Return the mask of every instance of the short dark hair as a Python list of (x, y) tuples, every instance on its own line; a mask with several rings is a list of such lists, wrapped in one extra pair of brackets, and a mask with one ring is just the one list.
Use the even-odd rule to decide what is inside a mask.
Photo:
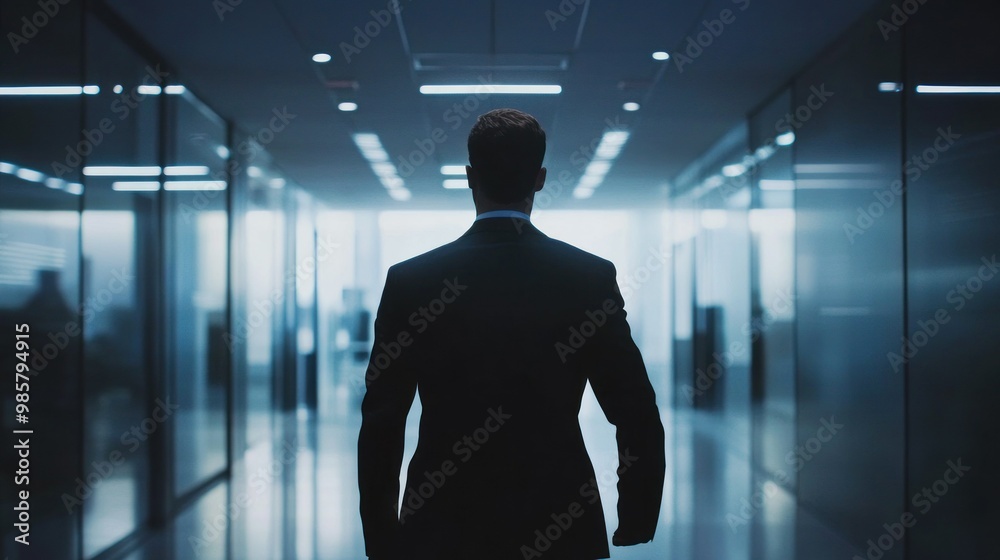
[(470, 165), (477, 170), (481, 186), (487, 198), (498, 203), (506, 204), (525, 199), (533, 192), (537, 175), (542, 165), (546, 148), (546, 135), (537, 120), (529, 114), (513, 109), (497, 109), (481, 115), (473, 127), (468, 138), (468, 148)]

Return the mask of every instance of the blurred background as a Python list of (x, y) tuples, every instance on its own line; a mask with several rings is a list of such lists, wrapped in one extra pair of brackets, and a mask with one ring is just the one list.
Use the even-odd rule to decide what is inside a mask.
[[(3, 0), (0, 11), (0, 311), (0, 362), (9, 379), (28, 364), (28, 398), (16, 385), (3, 391), (3, 555), (10, 559), (364, 559), (357, 495), (356, 444), (375, 313), (388, 266), (460, 237), (475, 217), (464, 173), (467, 134), (479, 113), (512, 106), (534, 114), (548, 133), (547, 180), (531, 219), (544, 232), (615, 262), (635, 340), (643, 353), (667, 429), (667, 478), (657, 537), (649, 544), (611, 551), (613, 559), (917, 559), (997, 557), (997, 447), (998, 346), (1000, 205), (1000, 48), (995, 31), (1000, 5), (980, 0), (709, 0), (377, 1), (263, 0)], [(610, 531), (616, 527), (615, 433), (588, 391), (580, 419), (599, 479)], [(413, 453), (418, 401), (409, 415), (407, 455)], [(29, 473), (14, 446), (30, 438)]]

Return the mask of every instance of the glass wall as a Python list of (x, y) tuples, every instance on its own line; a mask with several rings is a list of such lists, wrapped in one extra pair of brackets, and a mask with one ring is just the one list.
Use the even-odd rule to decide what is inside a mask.
[(994, 557), (1000, 550), (994, 535), (1000, 512), (992, 503), (1000, 493), (1000, 484), (991, 467), (999, 458), (992, 429), (999, 421), (994, 395), (1000, 394), (1000, 378), (997, 374), (1000, 350), (996, 342), (1000, 300), (997, 256), (1000, 251), (1000, 188), (995, 167), (1000, 149), (1000, 95), (963, 93), (918, 93), (917, 86), (998, 86), (997, 47), (990, 30), (1000, 14), (998, 3), (963, 0), (922, 6), (907, 27), (905, 148), (908, 316), (905, 340), (895, 339), (889, 349), (898, 374), (907, 377), (908, 477), (906, 488), (907, 508), (919, 521), (909, 536), (910, 558), (969, 557)]
[[(795, 524), (794, 543), (786, 532), (754, 527), (751, 556), (769, 558), (792, 548), (802, 558), (935, 558), (943, 555), (988, 556), (997, 550), (989, 531), (998, 517), (988, 498), (997, 493), (995, 478), (976, 468), (996, 459), (989, 435), (982, 428), (996, 423), (991, 397), (996, 391), (994, 327), (998, 301), (990, 287), (996, 270), (998, 191), (992, 165), (998, 150), (997, 72), (987, 27), (998, 15), (995, 8), (964, 1), (934, 4), (882, 2), (748, 118), (752, 172), (748, 226), (752, 243), (749, 278), (736, 277), (727, 289), (750, 294), (748, 303), (732, 298), (724, 303), (726, 311), (746, 306), (750, 313), (754, 477), (770, 497), (784, 487), (797, 503), (778, 513), (770, 504), (787, 502), (772, 497), (762, 507), (770, 523)], [(675, 370), (679, 397), (698, 376), (700, 338), (714, 317), (698, 312), (717, 295), (718, 261), (728, 264), (733, 245), (710, 242), (733, 218), (704, 203), (711, 190), (726, 187), (725, 179), (712, 177), (712, 164), (726, 143), (726, 138), (675, 180)], [(688, 502), (679, 492), (678, 507), (698, 507), (697, 487)], [(720, 176), (737, 175), (743, 169), (722, 166)], [(678, 468), (712, 468), (678, 461)]]
[[(86, 302), (81, 297), (81, 225), (82, 163), (80, 152), (83, 101), (83, 57), (78, 47), (82, 34), (82, 8), (79, 3), (61, 6), (61, 18), (49, 20), (43, 30), (20, 23), (22, 17), (31, 18), (39, 9), (36, 1), (16, 0), (0, 2), (5, 42), (0, 54), (0, 87), (77, 86), (61, 95), (35, 95), (42, 90), (22, 90), (20, 95), (0, 95), (0, 330), (4, 338), (0, 360), (5, 376), (2, 425), (5, 435), (0, 496), (4, 558), (67, 558), (76, 555), (82, 543), (78, 517), (91, 489), (75, 482), (82, 473), (81, 358), (84, 313)], [(24, 437), (30, 447), (29, 476), (15, 475), (20, 457), (14, 437)], [(15, 527), (24, 508), (15, 497), (27, 491), (30, 527)], [(13, 540), (25, 532), (31, 549)], [(33, 433), (14, 434), (12, 430), (29, 430)]]
[(227, 390), (229, 357), (223, 336), (227, 329), (228, 243), (226, 161), (216, 149), (227, 142), (226, 124), (189, 91), (183, 90), (165, 97), (170, 127), (163, 187), (165, 245), (165, 291), (167, 302), (165, 363), (169, 394), (177, 407), (170, 439), (173, 461), (172, 476), (174, 496), (181, 496), (225, 469), (227, 464)]
[[(274, 412), (315, 400), (316, 307), (315, 260), (319, 253), (310, 198), (281, 175), (253, 134), (230, 139), (230, 125), (215, 114), (145, 42), (101, 2), (60, 4), (57, 16), (40, 12), (38, 2), (15, 1), (0, 3), (0, 22), (29, 21), (9, 49), (0, 49), (0, 86), (10, 88), (0, 98), (0, 289), (0, 316), (11, 338), (24, 334), (24, 360), (3, 352), (3, 368), (24, 370), (25, 398), (4, 391), (4, 428), (31, 430), (30, 549), (15, 543), (15, 476), (3, 477), (4, 557), (54, 560), (103, 557), (158, 558), (162, 555), (257, 558), (292, 557), (312, 549), (305, 534), (298, 544), (279, 538), (295, 529), (283, 511), (295, 508), (295, 492), (282, 492), (296, 480), (291, 465), (298, 457), (295, 422)], [(259, 536), (250, 550), (229, 551), (229, 529)], [(233, 511), (234, 504), (250, 511), (215, 528), (219, 511)], [(14, 464), (17, 451), (9, 447), (4, 465)], [(276, 476), (254, 477), (261, 465)], [(242, 459), (235, 470), (230, 465), (233, 453)], [(25, 422), (15, 424), (19, 404)]]
[[(86, 96), (86, 131), (102, 131), (84, 160), (85, 188), (82, 230), (84, 300), (102, 303), (84, 318), (85, 369), (84, 440), (85, 474), (98, 473), (103, 479), (84, 504), (84, 557), (94, 556), (146, 524), (150, 520), (151, 458), (173, 416), (169, 407), (154, 408), (157, 399), (166, 404), (163, 393), (154, 395), (157, 318), (159, 259), (159, 199), (155, 181), (160, 163), (159, 132), (161, 105), (159, 97), (142, 93), (142, 87), (161, 77), (155, 69), (163, 66), (138, 54), (93, 14), (87, 14), (87, 82), (101, 86), (100, 94)], [(109, 464), (116, 468), (107, 472), (101, 467)]]

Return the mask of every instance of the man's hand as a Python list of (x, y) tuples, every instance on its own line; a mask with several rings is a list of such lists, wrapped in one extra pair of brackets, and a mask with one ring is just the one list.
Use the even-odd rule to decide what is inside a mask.
[(612, 538), (612, 544), (619, 547), (630, 546), (646, 543), (652, 541), (651, 537), (624, 533), (620, 533), (620, 531), (616, 531)]

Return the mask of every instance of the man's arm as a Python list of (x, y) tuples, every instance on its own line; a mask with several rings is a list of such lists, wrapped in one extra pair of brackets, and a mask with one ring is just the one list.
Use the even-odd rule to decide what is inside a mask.
[(615, 270), (612, 264), (603, 282), (605, 298), (601, 309), (607, 313), (607, 322), (597, 332), (591, 342), (593, 359), (589, 379), (595, 394), (607, 418), (617, 429), (617, 443), (619, 454), (618, 482), (619, 498), (618, 505), (619, 525), (613, 536), (614, 546), (626, 546), (651, 541), (654, 535), (660, 509), (665, 473), (664, 432), (655, 400), (655, 395), (639, 351), (632, 338), (623, 307), (624, 303), (615, 279)]
[(405, 347), (394, 357), (382, 350), (382, 342), (387, 348), (394, 344), (404, 326), (395, 302), (398, 294), (395, 290), (394, 273), (390, 268), (376, 318), (374, 342), (366, 377), (366, 392), (362, 405), (362, 423), (358, 445), (358, 465), (361, 514), (367, 555), (374, 559), (392, 556), (398, 529), (399, 476), (404, 446), (405, 421), (414, 397), (416, 384), (414, 375), (406, 366)]

